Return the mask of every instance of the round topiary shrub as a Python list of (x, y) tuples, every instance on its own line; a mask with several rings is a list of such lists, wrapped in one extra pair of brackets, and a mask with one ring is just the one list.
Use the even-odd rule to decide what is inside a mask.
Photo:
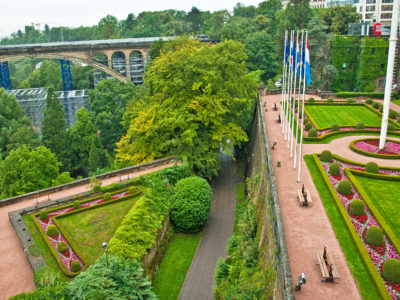
[(364, 204), (361, 199), (356, 199), (352, 201), (351, 200), (350, 207), (350, 213), (357, 216), (363, 216), (365, 213)]
[(104, 196), (104, 201), (108, 201), (111, 200), (111, 194), (109, 193), (105, 193)]
[(372, 98), (367, 98), (365, 102), (365, 103), (370, 104), (374, 103), (373, 102)]
[(328, 98), (327, 101), (329, 103), (333, 103), (334, 101), (334, 99), (332, 98)]
[(371, 226), (371, 227), (367, 229), (366, 236), (366, 240), (369, 244), (377, 246), (381, 246), (383, 243), (384, 242), (383, 237), (383, 233), (382, 229), (376, 226)]
[(336, 176), (339, 176), (340, 174), (340, 166), (339, 164), (335, 162), (336, 163), (331, 164), (329, 168), (329, 174)]
[(204, 225), (210, 213), (212, 194), (211, 187), (205, 179), (198, 177), (188, 177), (178, 181), (175, 187), (175, 194), (171, 204), (171, 220), (178, 231), (189, 232), (187, 233), (199, 232)]
[(347, 195), (352, 193), (352, 188), (351, 183), (347, 180), (341, 180), (338, 185), (338, 189), (339, 193)]
[(61, 242), (57, 243), (57, 251), (61, 253), (63, 253), (69, 249), (67, 243), (65, 242)]
[(331, 130), (332, 132), (337, 131), (341, 130), (340, 129), (340, 126), (337, 124), (333, 124), (331, 128)]
[(78, 201), (74, 201), (73, 206), (74, 210), (80, 209), (80, 202)]
[(308, 133), (308, 137), (317, 137), (318, 135), (318, 134), (316, 129), (313, 128), (309, 130)]
[(311, 123), (307, 123), (305, 126), (305, 131), (310, 131), (308, 130), (312, 129), (312, 124)]
[(400, 284), (400, 260), (392, 258), (393, 259), (388, 259), (383, 265), (383, 270), (382, 274), (384, 278), (385, 278), (391, 282), (398, 284)]
[(308, 122), (309, 123), (311, 122), (306, 118), (305, 117), (303, 123), (305, 126)]
[(41, 211), (40, 214), (39, 218), (42, 220), (44, 220), (48, 218), (48, 212), (46, 211)]
[(355, 102), (354, 99), (350, 98), (348, 98), (346, 102), (349, 103), (354, 103)]
[(315, 102), (315, 99), (312, 97), (311, 96), (308, 100), (308, 102), (313, 103)]
[(137, 188), (133, 186), (129, 188), (129, 194), (131, 195), (137, 193)]
[(365, 127), (364, 123), (358, 123), (356, 127), (358, 129), (364, 129)]
[(377, 163), (373, 162), (368, 162), (365, 166), (365, 171), (369, 173), (378, 173), (379, 171), (379, 167)]
[(320, 158), (320, 160), (324, 162), (332, 162), (333, 160), (332, 154), (329, 150), (325, 150), (321, 153)]
[(387, 131), (394, 131), (395, 129), (395, 128), (394, 124), (390, 124), (392, 123), (388, 124), (387, 129)]
[(70, 271), (72, 272), (76, 272), (80, 271), (82, 267), (79, 261), (77, 260), (73, 260), (70, 264)]
[(378, 102), (373, 102), (372, 107), (376, 109), (380, 108), (380, 106)]
[(54, 225), (49, 225), (47, 228), (47, 235), (52, 237), (57, 235), (58, 234), (58, 230), (56, 226)]
[(389, 113), (389, 118), (394, 119), (399, 115), (393, 110), (390, 110)]

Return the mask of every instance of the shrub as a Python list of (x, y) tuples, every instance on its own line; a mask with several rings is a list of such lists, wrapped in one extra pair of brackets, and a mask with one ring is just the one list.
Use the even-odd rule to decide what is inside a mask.
[(34, 272), (34, 281), (37, 288), (40, 288), (48, 286), (53, 286), (57, 284), (58, 278), (58, 277), (51, 268), (47, 267), (44, 267), (39, 269)]
[(174, 224), (178, 231), (189, 232), (199, 232), (202, 228), (209, 215), (211, 206), (212, 192), (211, 187), (205, 179), (198, 177), (188, 177), (177, 182), (175, 189), (175, 195), (171, 204), (171, 222)]
[(395, 125), (390, 123), (389, 123), (387, 127), (387, 131), (394, 131), (395, 129)]
[(67, 243), (65, 242), (58, 242), (57, 245), (57, 251), (61, 253), (62, 253), (68, 250), (69, 249)]
[(376, 109), (380, 108), (380, 106), (378, 102), (373, 102), (372, 107)]
[(310, 129), (308, 133), (308, 137), (317, 137), (318, 135), (317, 130), (313, 128), (314, 129)]
[(384, 242), (383, 237), (383, 233), (382, 229), (376, 226), (371, 226), (371, 227), (367, 229), (366, 236), (366, 240), (369, 244), (377, 246), (381, 246), (383, 243)]
[(331, 130), (332, 132), (337, 131), (341, 130), (340, 129), (340, 126), (337, 124), (333, 124), (331, 128)]
[(82, 267), (79, 261), (77, 260), (73, 260), (70, 264), (70, 271), (72, 272), (76, 272), (80, 271)]
[(356, 127), (358, 129), (364, 129), (365, 127), (364, 123), (358, 123)]
[(334, 101), (334, 99), (332, 98), (328, 98), (327, 101), (329, 103), (333, 103)]
[(312, 124), (311, 123), (307, 123), (305, 126), (305, 131), (310, 131), (308, 130), (312, 129)]
[(338, 189), (339, 193), (347, 195), (352, 193), (352, 189), (351, 184), (349, 181), (345, 180), (341, 180), (338, 185)]
[(311, 122), (306, 118), (305, 117), (303, 122), (304, 126), (306, 124)]
[(137, 188), (133, 186), (129, 188), (129, 194), (131, 195), (136, 193), (137, 192)]
[(348, 98), (346, 102), (349, 103), (354, 103), (355, 102), (354, 99), (350, 98)]
[(395, 119), (398, 115), (395, 111), (390, 109), (389, 114), (389, 118), (394, 119)]
[(382, 273), (384, 278), (385, 278), (391, 282), (398, 284), (400, 284), (400, 260), (392, 258), (393, 259), (388, 259), (383, 265), (383, 271)]
[(309, 104), (310, 103), (314, 103), (315, 102), (315, 98), (311, 97), (308, 99)]
[[(384, 92), (337, 92), (339, 93), (335, 93), (336, 98), (340, 98), (357, 97), (370, 97), (380, 99), (384, 99)], [(392, 92), (392, 96), (391, 99), (397, 99), (398, 95), (398, 93), (396, 92)]]
[(80, 209), (80, 201), (76, 201), (78, 200), (74, 201), (73, 206), (74, 210)]
[(48, 218), (48, 212), (46, 211), (41, 211), (40, 214), (39, 218), (42, 220), (44, 220)]
[(365, 102), (365, 103), (370, 104), (374, 103), (373, 102), (372, 98), (367, 98)]
[(216, 265), (215, 270), (215, 279), (217, 283), (220, 283), (229, 273), (229, 269), (230, 267), (226, 260), (223, 258), (219, 258)]
[(336, 176), (340, 175), (340, 166), (339, 164), (335, 162), (336, 163), (331, 164), (329, 168), (329, 174)]
[(52, 237), (57, 235), (58, 234), (58, 230), (56, 226), (54, 225), (49, 225), (47, 228), (47, 235)]
[(350, 207), (350, 213), (357, 216), (363, 216), (365, 213), (364, 207), (364, 203), (360, 199), (356, 199), (352, 201), (351, 200)]
[(109, 193), (105, 193), (104, 196), (104, 201), (108, 201), (111, 200), (111, 194)]
[(28, 249), (29, 254), (33, 256), (38, 257), (41, 253), (40, 248), (35, 244), (33, 244), (29, 246)]
[(329, 150), (325, 150), (321, 153), (320, 157), (321, 161), (326, 162), (332, 162), (333, 160), (332, 154)]
[(101, 187), (102, 183), (101, 181), (94, 177), (93, 176), (90, 180), (90, 184), (89, 186), (93, 191), (94, 193), (98, 193), (102, 191)]
[(365, 171), (369, 173), (378, 173), (379, 171), (379, 167), (377, 163), (373, 162), (368, 162), (365, 166)]

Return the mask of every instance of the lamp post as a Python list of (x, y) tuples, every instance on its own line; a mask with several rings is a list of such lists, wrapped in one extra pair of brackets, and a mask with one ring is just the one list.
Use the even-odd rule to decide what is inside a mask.
[(108, 258), (107, 254), (108, 250), (108, 245), (105, 241), (104, 243), (103, 241), (102, 246), (105, 250), (106, 258), (106, 264), (108, 268)]

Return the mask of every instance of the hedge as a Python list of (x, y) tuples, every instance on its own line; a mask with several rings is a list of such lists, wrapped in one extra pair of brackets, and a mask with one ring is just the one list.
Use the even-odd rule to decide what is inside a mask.
[[(366, 97), (380, 99), (384, 99), (384, 92), (337, 92), (339, 93), (335, 93), (335, 97), (338, 98), (361, 97)], [(397, 99), (398, 97), (398, 93), (396, 92), (392, 92), (392, 99)]]
[[(355, 152), (366, 156), (378, 158), (387, 159), (400, 159), (400, 154), (397, 155), (393, 154), (394, 155), (389, 154), (385, 154), (371, 153), (360, 149), (355, 147), (354, 144), (360, 141), (373, 140), (377, 140), (377, 138), (367, 138), (363, 139), (358, 139), (351, 142), (350, 145), (351, 150)], [(386, 141), (396, 142), (398, 141), (388, 139)]]

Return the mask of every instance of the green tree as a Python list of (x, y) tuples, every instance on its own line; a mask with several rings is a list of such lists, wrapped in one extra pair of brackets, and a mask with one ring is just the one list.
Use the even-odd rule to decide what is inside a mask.
[(83, 66), (75, 65), (71, 67), (71, 77), (73, 78), (72, 82), (72, 86), (74, 90), (93, 89), (94, 87), (94, 81), (93, 68), (90, 66)]
[(89, 154), (89, 170), (92, 172), (96, 171), (100, 166), (100, 160), (99, 151), (97, 147), (96, 146), (96, 139), (92, 139), (92, 141), (90, 145)]
[(35, 88), (53, 86), (57, 90), (61, 90), (63, 89), (60, 65), (57, 61), (43, 61), (39, 68), (34, 71), (31, 75), (20, 84), (20, 88)]
[(227, 10), (221, 10), (214, 12), (211, 16), (210, 21), (211, 25), (210, 30), (211, 31), (207, 32), (211, 39), (220, 39), (221, 37), (221, 31), (224, 25), (230, 20), (231, 16)]
[(348, 23), (358, 23), (362, 19), (362, 15), (357, 12), (357, 7), (350, 4), (342, 6), (334, 6), (321, 10), (320, 18), (325, 22), (329, 29), (329, 32), (341, 35), (346, 35), (348, 31)]
[(52, 186), (52, 181), (58, 177), (60, 164), (57, 160), (55, 154), (45, 147), (41, 146), (32, 149), (26, 146), (22, 146), (16, 150), (12, 151), (6, 159), (0, 163), (0, 188), (2, 192), (2, 197), (10, 197), (46, 188)]
[(45, 110), (41, 128), (42, 132), (42, 144), (56, 154), (58, 159), (62, 164), (62, 171), (69, 171), (72, 169), (71, 162), (71, 153), (69, 140), (68, 138), (67, 125), (65, 117), (65, 113), (59, 98), (54, 92), (54, 88), (50, 87), (48, 90), (46, 102), (47, 105)]
[(111, 15), (106, 15), (108, 16), (104, 17), (100, 20), (98, 25), (103, 36), (103, 38), (107, 39), (112, 38), (112, 37), (117, 35), (118, 31), (118, 30), (117, 26), (118, 22), (117, 18)]
[(234, 17), (227, 24), (225, 24), (221, 30), (221, 39), (223, 40), (228, 39), (233, 40), (240, 41), (244, 42), (246, 38), (249, 34), (257, 31), (257, 29), (255, 28), (253, 19), (247, 18)]
[(304, 29), (309, 21), (310, 21), (313, 15), (313, 13), (310, 7), (310, 1), (308, 0), (292, 0), (287, 6), (285, 10), (285, 12), (288, 18), (289, 22), (291, 28), (285, 28), (288, 29)]
[(242, 3), (238, 2), (233, 9), (233, 13), (234, 17), (251, 18), (253, 18), (255, 15), (256, 11), (256, 7), (252, 5), (246, 6)]
[(277, 26), (277, 12), (282, 9), (282, 5), (280, 0), (267, 0), (269, 1), (264, 1), (258, 4), (258, 6), (256, 9), (256, 15), (261, 15), (266, 17), (269, 21), (270, 26), (269, 31), (269, 32), (274, 33), (276, 32)]
[(143, 277), (143, 270), (140, 262), (128, 259), (124, 261), (114, 255), (109, 255), (107, 263), (105, 256), (103, 256), (81, 273), (72, 281), (67, 285), (67, 293), (71, 299), (142, 299), (151, 300), (157, 298), (152, 290), (151, 283), (147, 277)]
[(231, 41), (226, 41), (215, 45), (211, 45), (188, 39), (183, 39), (167, 44), (166, 49), (153, 63), (148, 70), (145, 81), (145, 86), (151, 86), (149, 95), (135, 105), (129, 105), (126, 113), (125, 122), (129, 122), (129, 129), (118, 144), (116, 159), (118, 165), (123, 166), (145, 162), (167, 155), (182, 155), (187, 156), (191, 167), (200, 174), (209, 178), (216, 174), (220, 166), (218, 158), (220, 146), (227, 147), (239, 144), (247, 140), (247, 134), (242, 130), (244, 116), (250, 113), (256, 95), (258, 79), (252, 74), (247, 74), (243, 44)]

